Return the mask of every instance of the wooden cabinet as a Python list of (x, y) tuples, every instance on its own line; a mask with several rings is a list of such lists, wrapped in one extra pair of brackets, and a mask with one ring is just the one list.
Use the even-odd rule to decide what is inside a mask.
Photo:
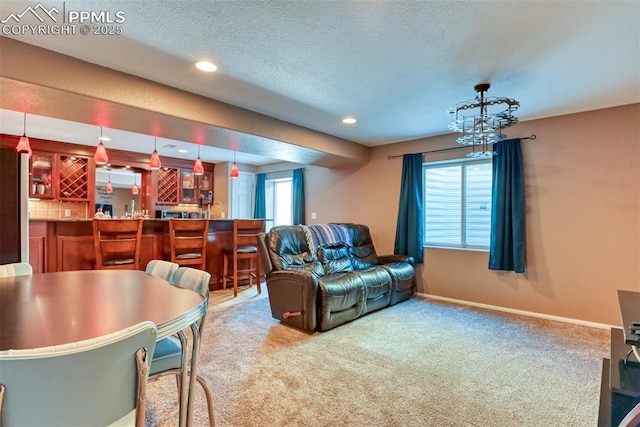
[(42, 273), (46, 272), (46, 244), (47, 222), (30, 222), (29, 227), (29, 262), (32, 267), (34, 273)]
[(38, 153), (34, 152), (31, 159), (30, 182), (30, 197), (45, 198), (55, 198), (54, 187), (56, 172), (56, 158), (55, 154), (49, 153)]
[(95, 185), (90, 178), (89, 159), (77, 156), (63, 155), (59, 155), (58, 162), (58, 196), (60, 200), (75, 201), (88, 201), (90, 198), (90, 188)]
[(163, 243), (163, 233), (154, 233), (152, 234), (150, 230), (144, 230), (143, 233), (141, 242), (140, 265), (141, 269), (145, 268), (149, 262), (155, 259), (161, 259), (163, 251), (162, 247)]
[(57, 155), (52, 153), (34, 153), (31, 160), (30, 191), (30, 197), (56, 199), (68, 201), (90, 201), (90, 190), (92, 186), (89, 158), (61, 154)]
[(195, 175), (192, 170), (182, 169), (181, 174), (180, 199), (183, 204), (194, 204), (198, 203), (201, 196), (205, 198), (204, 205), (206, 203), (208, 192), (213, 189), (212, 182), (212, 173), (206, 172), (202, 175)]
[(180, 190), (180, 202), (184, 204), (192, 204), (197, 202), (196, 193), (196, 186), (195, 179), (196, 177), (192, 170), (186, 169), (181, 169)]
[(198, 177), (197, 184), (198, 189), (200, 194), (204, 195), (205, 199), (207, 198), (209, 191), (213, 191), (213, 185), (212, 174), (206, 171), (202, 176)]
[(157, 198), (156, 204), (178, 204), (179, 202), (178, 196), (179, 184), (179, 170), (172, 168), (163, 168), (159, 170), (158, 169)]
[(198, 176), (194, 174), (192, 170), (185, 168), (181, 169), (175, 168), (161, 168), (157, 174), (157, 193), (156, 204), (162, 205), (195, 204), (199, 203), (200, 196), (204, 196), (204, 205), (206, 205), (208, 193), (213, 190), (213, 180), (211, 172), (206, 172), (202, 175)]

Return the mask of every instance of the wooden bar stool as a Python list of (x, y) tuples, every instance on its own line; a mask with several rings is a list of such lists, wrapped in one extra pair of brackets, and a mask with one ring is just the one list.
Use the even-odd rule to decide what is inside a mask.
[(181, 266), (188, 266), (196, 268), (200, 270), (206, 271), (206, 252), (208, 237), (209, 223), (209, 219), (169, 219), (170, 246), (171, 262), (175, 263)]
[[(261, 293), (260, 275), (260, 267), (259, 254), (257, 248), (257, 235), (265, 230), (265, 219), (234, 219), (234, 223), (232, 241), (232, 246), (224, 249), (223, 253), (224, 257), (223, 266), (223, 281), (222, 288), (226, 290), (227, 280), (232, 281), (234, 290), (234, 297), (238, 295), (238, 281), (248, 279), (250, 287), (254, 278), (256, 278), (258, 293)], [(249, 266), (239, 267), (239, 260), (248, 263)], [(231, 262), (231, 272), (229, 272), (229, 262)]]
[(93, 229), (96, 264), (96, 269), (129, 269), (136, 270), (140, 269), (139, 265), (141, 240), (143, 219), (93, 219)]

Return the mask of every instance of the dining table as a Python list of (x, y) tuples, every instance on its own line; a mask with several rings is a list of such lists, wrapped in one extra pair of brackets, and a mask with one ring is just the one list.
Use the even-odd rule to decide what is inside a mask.
[[(196, 292), (174, 286), (167, 281), (138, 270), (82, 270), (45, 273), (0, 278), (0, 353), (12, 349), (30, 349), (55, 346), (90, 339), (113, 333), (143, 321), (153, 321), (157, 326), (157, 340), (190, 328), (206, 314), (208, 301)], [(199, 343), (197, 334), (193, 334), (192, 339), (192, 380), (195, 375), (195, 360)], [(193, 381), (190, 380), (188, 414), (192, 411)]]

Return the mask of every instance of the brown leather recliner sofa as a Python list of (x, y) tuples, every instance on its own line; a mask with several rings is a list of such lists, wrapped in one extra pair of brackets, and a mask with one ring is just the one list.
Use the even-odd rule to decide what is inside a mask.
[(284, 323), (308, 331), (325, 331), (358, 318), (368, 313), (408, 299), (415, 293), (415, 269), (411, 257), (400, 255), (377, 256), (367, 225), (353, 224), (325, 224), (306, 226), (278, 226), (259, 236), (259, 249), (265, 271), (272, 316)]

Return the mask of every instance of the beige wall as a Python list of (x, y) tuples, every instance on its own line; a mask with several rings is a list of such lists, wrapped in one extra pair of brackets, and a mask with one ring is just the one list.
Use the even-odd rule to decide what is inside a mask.
[[(526, 182), (527, 236), (527, 273), (523, 274), (491, 271), (487, 269), (488, 253), (447, 249), (425, 249), (425, 265), (419, 271), (419, 292), (468, 301), (582, 320), (616, 325), (620, 323), (616, 289), (640, 290), (640, 104), (627, 106), (519, 123), (507, 133), (511, 136), (537, 135), (537, 141), (523, 140)], [(331, 170), (310, 166), (305, 168), (308, 222), (313, 223), (336, 221), (353, 221), (369, 225), (378, 253), (393, 253), (402, 159), (388, 160), (386, 156), (423, 151), (455, 145), (453, 134), (436, 137), (373, 149), (370, 164), (347, 169)], [(312, 211), (317, 213), (317, 220), (309, 220)]]
[(228, 189), (229, 185), (229, 174), (230, 164), (227, 162), (216, 163), (214, 170), (213, 182), (214, 180), (213, 195), (214, 200), (211, 213), (212, 218), (229, 217), (229, 201), (228, 197), (229, 193)]

